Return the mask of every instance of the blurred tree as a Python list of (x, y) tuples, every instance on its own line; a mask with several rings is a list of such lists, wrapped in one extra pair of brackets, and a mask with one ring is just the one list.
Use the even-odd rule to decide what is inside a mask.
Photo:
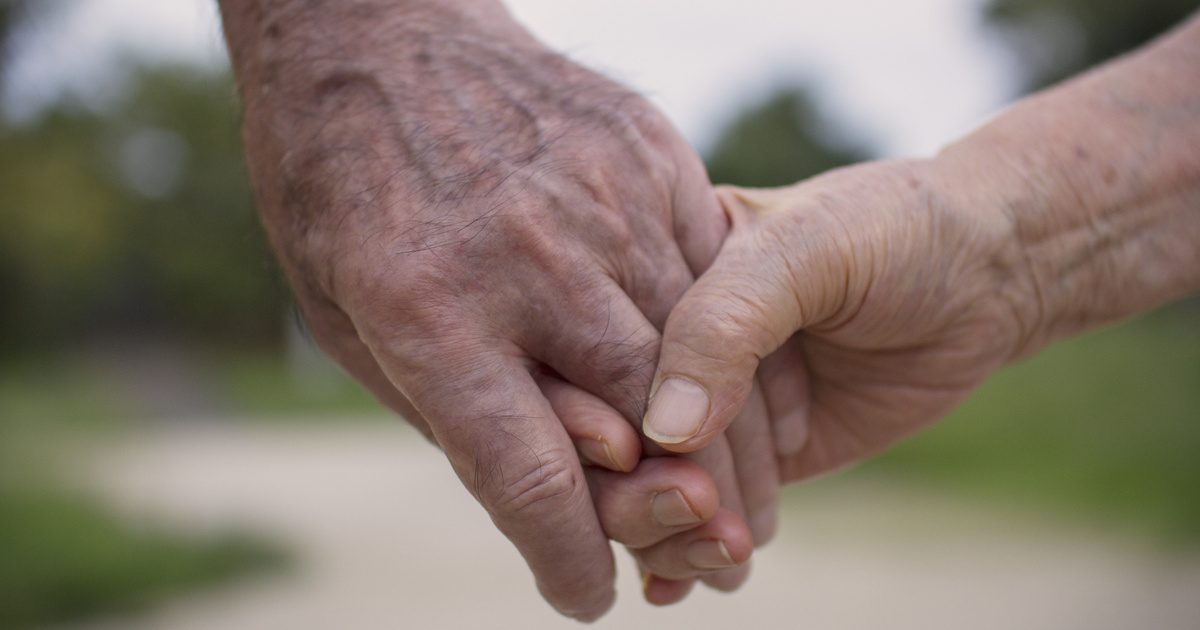
[(720, 135), (706, 161), (712, 182), (752, 186), (778, 186), (793, 183), (831, 169), (869, 158), (869, 152), (838, 137), (830, 131), (831, 125), (821, 114), (811, 95), (804, 88), (790, 87), (775, 92), (762, 101), (752, 105), (736, 117)]
[(0, 0), (0, 64), (9, 57), (9, 45), (13, 32), (29, 3), (28, 0)]
[(27, 0), (0, 0), (0, 96), (5, 92), (8, 62), (11, 57), (11, 48), (12, 34), (18, 24)]
[(6, 71), (13, 52), (14, 35), (26, 24), (32, 19), (49, 13), (60, 8), (63, 4), (62, 0), (41, 0), (35, 3), (30, 0), (0, 0), (0, 94), (3, 94), (6, 82)]
[(0, 131), (0, 220), (8, 228), (0, 233), (0, 336), (31, 349), (47, 349), (96, 335), (148, 331), (215, 342), (273, 344), (280, 339), (286, 297), (254, 214), (238, 136), (234, 92), (227, 74), (191, 68), (155, 68), (136, 72), (125, 100), (110, 110), (98, 113), (61, 103), (30, 124)]
[(985, 19), (1016, 57), (1023, 74), (1022, 91), (1032, 91), (1062, 80), (1105, 60), (1133, 49), (1180, 22), (1200, 7), (1196, 0), (1143, 0), (1136, 2), (1098, 2), (1094, 0), (991, 0), (985, 10)]

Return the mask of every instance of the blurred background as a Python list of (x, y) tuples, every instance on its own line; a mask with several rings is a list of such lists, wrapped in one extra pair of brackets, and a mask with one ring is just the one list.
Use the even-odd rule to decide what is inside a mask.
[[(540, 602), (521, 562), (462, 489), (437, 452), (315, 352), (300, 330), (255, 217), (239, 145), (238, 109), (212, 0), (0, 0), (0, 628), (224, 628), (569, 627)], [(999, 374), (949, 420), (863, 467), (787, 491), (781, 536), (757, 556), (756, 577), (735, 597), (698, 592), (683, 606), (659, 611), (643, 604), (631, 565), (622, 558), (621, 602), (600, 627), (703, 628), (750, 622), (756, 627), (921, 628), (1200, 628), (1200, 306), (1195, 299), (1067, 343)], [(546, 41), (652, 96), (705, 156), (715, 182), (779, 185), (865, 158), (928, 154), (1017, 98), (1146, 42), (1197, 9), (1196, 1), (970, 0), (717, 1), (513, 0), (508, 6)]]

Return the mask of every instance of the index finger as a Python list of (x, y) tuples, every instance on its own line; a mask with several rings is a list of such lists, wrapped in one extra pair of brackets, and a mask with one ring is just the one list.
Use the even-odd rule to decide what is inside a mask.
[[(606, 612), (614, 600), (614, 563), (611, 550), (595, 513), (585, 478), (572, 442), (517, 352), (446, 346), (434, 354), (441, 369), (408, 363), (394, 354), (375, 352), (390, 377), (424, 416), (461, 480), (488, 512), (496, 526), (513, 542), (532, 570), (541, 595), (562, 614), (581, 620), (593, 620)], [(449, 357), (470, 357), (457, 362)]]

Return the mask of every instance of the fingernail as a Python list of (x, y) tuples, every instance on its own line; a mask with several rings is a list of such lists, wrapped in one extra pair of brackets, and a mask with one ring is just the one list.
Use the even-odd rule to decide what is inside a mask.
[(736, 565), (724, 544), (722, 540), (702, 540), (691, 543), (686, 549), (686, 559), (691, 565), (699, 569), (721, 569), (731, 567)]
[(652, 515), (656, 522), (665, 527), (676, 527), (701, 523), (701, 518), (694, 512), (679, 489), (673, 489), (655, 495), (652, 500)]
[(679, 378), (669, 378), (660, 385), (651, 401), (643, 423), (643, 430), (646, 436), (659, 443), (672, 444), (684, 442), (698, 433), (709, 411), (709, 399), (705, 391), (693, 382)]
[(588, 439), (586, 438), (579, 441), (577, 447), (588, 461), (596, 465), (604, 466), (613, 470), (622, 470), (614, 457), (608, 442), (600, 439)]

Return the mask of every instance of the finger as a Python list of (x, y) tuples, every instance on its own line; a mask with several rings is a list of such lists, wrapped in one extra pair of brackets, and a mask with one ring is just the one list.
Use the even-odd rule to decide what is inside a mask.
[[(750, 531), (746, 523), (746, 514), (731, 448), (728, 443), (727, 436), (722, 435), (706, 448), (686, 456), (707, 471), (717, 486), (723, 511), (728, 513), (727, 518), (731, 520), (731, 527), (735, 524), (746, 532)], [(743, 583), (748, 576), (748, 566), (738, 566), (732, 568), (708, 573), (701, 578), (708, 586), (724, 591), (734, 590)]]
[(670, 580), (682, 580), (732, 569), (748, 561), (753, 547), (752, 536), (741, 520), (732, 512), (722, 507), (710, 521), (701, 526), (669, 538), (653, 546), (633, 552), (639, 563), (652, 575)]
[[(567, 434), (514, 348), (467, 347), (459, 336), (454, 342), (425, 341), (418, 352), (411, 347), (384, 352), (372, 347), (389, 377), (396, 382), (430, 423), (433, 432), (465, 485), (487, 510), (498, 528), (512, 541), (527, 562), (545, 599), (564, 615), (583, 620), (594, 620), (610, 607), (614, 599), (614, 568), (611, 552), (593, 508), (582, 468)], [(427, 365), (439, 365), (442, 370), (430, 371)]]
[(819, 284), (831, 278), (845, 278), (845, 270), (825, 270), (840, 256), (810, 255), (804, 247), (836, 247), (818, 235), (793, 244), (795, 223), (804, 213), (782, 213), (770, 215), (771, 223), (748, 227), (766, 215), (746, 204), (776, 203), (777, 192), (745, 193), (752, 201), (724, 195), (735, 228), (719, 257), (678, 303), (666, 325), (650, 405), (643, 424), (643, 433), (669, 450), (686, 453), (700, 448), (722, 432), (739, 412), (751, 390), (759, 358), (770, 354), (812, 317), (829, 316), (831, 287)]
[(661, 457), (643, 460), (633, 472), (625, 474), (596, 469), (589, 473), (590, 486), (600, 521), (608, 537), (633, 549), (647, 547), (678, 533), (695, 527), (712, 518), (718, 509), (720, 500), (716, 486), (698, 465), (680, 458)]
[(694, 586), (696, 579), (674, 580), (669, 580), (643, 571), (643, 595), (647, 602), (656, 606), (665, 606), (675, 604), (685, 599)]
[(675, 240), (694, 276), (700, 276), (712, 263), (730, 231), (729, 217), (720, 203), (703, 165), (697, 156), (693, 154), (683, 158), (688, 162), (681, 166), (679, 179), (676, 183), (674, 205), (674, 232)]
[(803, 450), (809, 436), (809, 377), (800, 340), (797, 335), (763, 360), (758, 372), (771, 421), (775, 452), (781, 457), (789, 457)]
[[(698, 275), (708, 267), (717, 254), (729, 230), (728, 217), (719, 202), (702, 165), (693, 153), (683, 157), (679, 178), (674, 187), (671, 233), (649, 248), (656, 258), (643, 264), (617, 267), (618, 274), (614, 279), (658, 332), (662, 330), (670, 312)], [(660, 230), (647, 230), (648, 235), (659, 234)]]
[(749, 398), (741, 413), (728, 429), (725, 435), (729, 443), (744, 508), (756, 548), (765, 545), (774, 535), (777, 524), (778, 509), (779, 469), (772, 441), (771, 426), (762, 390), (756, 383)]
[[(578, 303), (563, 306), (558, 319), (561, 323), (559, 334), (548, 335), (531, 327), (526, 348), (532, 356), (552, 368), (566, 380), (593, 394), (621, 413), (633, 426), (637, 426), (643, 414), (658, 353), (660, 334), (613, 281), (605, 276), (597, 279), (595, 284)], [(544, 329), (544, 322), (538, 322), (539, 327)]]
[(588, 392), (563, 381), (555, 375), (539, 374), (536, 379), (541, 390), (573, 442), (582, 460), (586, 463), (619, 472), (633, 471), (641, 457), (640, 437), (627, 420), (608, 405)]

